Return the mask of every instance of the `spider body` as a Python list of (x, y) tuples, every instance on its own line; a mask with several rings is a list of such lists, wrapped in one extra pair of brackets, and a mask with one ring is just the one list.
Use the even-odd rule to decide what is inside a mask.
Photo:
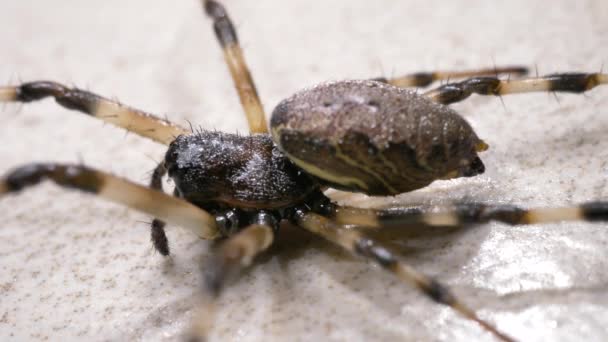
[(308, 172), (320, 178), (329, 186), (343, 190), (381, 196), (394, 195), (422, 188), (439, 179), (473, 176), (484, 172), (484, 166), (476, 153), (486, 149), (487, 145), (479, 138), (468, 123), (453, 110), (416, 93), (380, 82), (363, 80), (325, 83), (298, 93), (280, 103), (273, 112), (271, 119), (271, 129), (274, 140), (292, 161)]
[(231, 236), (246, 226), (271, 217), (272, 227), (278, 229), (278, 222), (291, 213), (293, 208), (300, 205), (316, 206), (319, 199), (327, 201), (321, 192), (321, 186), (318, 180), (295, 165), (281, 152), (268, 134), (242, 135), (208, 131), (202, 131), (192, 135), (180, 135), (170, 145), (165, 156), (164, 165), (169, 176), (175, 183), (175, 195), (181, 197), (214, 215), (219, 229), (223, 236)]
[(193, 135), (181, 135), (171, 143), (165, 157), (165, 165), (169, 175), (175, 182), (177, 193), (190, 202), (207, 209), (214, 206), (256, 209), (276, 209), (294, 205), (300, 202), (319, 187), (317, 181), (294, 165), (279, 150), (267, 134), (241, 135), (204, 131)]
[[(596, 201), (555, 208), (524, 208), (507, 204), (473, 203), (454, 197), (454, 203), (432, 208), (405, 210), (381, 210), (346, 207), (330, 201), (321, 191), (328, 187), (375, 195), (391, 195), (421, 188), (438, 179), (472, 176), (484, 172), (484, 166), (477, 154), (487, 148), (464, 119), (445, 105), (465, 100), (472, 94), (499, 96), (519, 93), (548, 91), (583, 92), (608, 83), (608, 73), (565, 73), (523, 78), (528, 69), (520, 66), (462, 71), (443, 71), (416, 73), (401, 77), (326, 83), (299, 93), (278, 104), (271, 119), (269, 136), (265, 113), (239, 44), (236, 31), (225, 9), (217, 0), (203, 0), (204, 9), (211, 19), (249, 124), (250, 136), (204, 131), (198, 133), (159, 117), (85, 90), (50, 81), (36, 81), (0, 88), (0, 102), (31, 102), (50, 97), (63, 107), (83, 113), (169, 146), (163, 161), (155, 169), (147, 187), (106, 172), (79, 164), (29, 163), (10, 170), (0, 181), (0, 196), (21, 191), (48, 179), (65, 188), (80, 190), (153, 216), (151, 236), (156, 251), (165, 256), (170, 252), (164, 230), (165, 222), (186, 228), (204, 239), (227, 237), (202, 267), (206, 281), (200, 294), (210, 300), (195, 319), (190, 336), (193, 340), (206, 338), (215, 301), (227, 284), (227, 279), (249, 265), (253, 259), (272, 245), (280, 220), (286, 219), (295, 225), (374, 263), (435, 302), (447, 306), (502, 341), (512, 341), (511, 331), (503, 332), (462, 302), (438, 281), (414, 269), (368, 231), (393, 226), (415, 225), (432, 226), (458, 226), (495, 221), (510, 225), (521, 225), (565, 221), (608, 221), (608, 201)], [(421, 94), (392, 87), (426, 87), (437, 80), (466, 79), (448, 83)], [(167, 172), (177, 185), (172, 196), (162, 191), (162, 178)], [(441, 277), (459, 268), (451, 264)], [(515, 78), (500, 79), (502, 73)]]
[(255, 221), (260, 210), (269, 211), (279, 220), (283, 218), (285, 211), (300, 205), (315, 207), (318, 201), (327, 202), (321, 191), (329, 187), (375, 195), (394, 195), (421, 188), (438, 179), (477, 175), (484, 172), (484, 166), (476, 153), (488, 147), (477, 136), (469, 124), (453, 110), (412, 92), (380, 82), (363, 80), (332, 82), (304, 90), (281, 102), (273, 112), (271, 119), (272, 138), (267, 134), (239, 135), (220, 132), (202, 131), (192, 135), (180, 135), (170, 144), (164, 160), (164, 166), (176, 185), (175, 194), (215, 215), (224, 235), (230, 235)]

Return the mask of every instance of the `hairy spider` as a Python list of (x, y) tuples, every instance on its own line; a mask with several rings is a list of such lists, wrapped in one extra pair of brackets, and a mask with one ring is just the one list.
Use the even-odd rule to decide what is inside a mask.
[[(326, 181), (331, 181), (334, 186), (345, 188), (348, 190), (357, 190), (375, 194), (392, 194), (414, 189), (409, 187), (411, 183), (407, 183), (404, 188), (401, 188), (401, 183), (397, 185), (391, 184), (384, 184), (385, 182), (381, 181), (382, 185), (371, 181), (384, 180), (384, 177), (366, 178), (366, 174), (360, 174), (350, 175), (349, 178), (355, 180), (352, 182), (346, 182), (342, 181), (349, 169), (347, 168), (340, 167), (340, 172), (336, 174), (332, 172), (319, 172), (309, 167), (310, 162), (307, 163), (303, 160), (300, 164), (305, 166), (309, 171), (316, 172), (318, 176), (322, 176), (326, 178)], [(47, 84), (40, 83), (17, 89), (9, 88), (4, 88), (4, 92), (0, 94), (4, 94), (5, 98), (9, 98), (17, 93), (10, 90), (18, 90), (22, 97), (21, 100), (31, 100), (34, 98), (26, 98), (31, 95), (31, 96), (35, 97), (39, 95), (46, 90), (54, 91), (58, 90), (58, 86), (53, 84)], [(368, 90), (363, 90), (362, 93), (357, 93), (357, 95), (369, 95), (372, 87), (375, 89), (379, 89), (382, 91), (389, 89), (388, 95), (390, 95), (395, 91), (375, 83), (364, 83), (366, 82), (353, 84), (341, 83), (327, 86), (334, 91), (338, 88), (338, 90), (347, 89), (345, 90), (351, 91), (356, 87), (363, 87)], [(478, 172), (481, 172), (481, 166), (475, 157), (471, 157), (470, 162), (465, 165), (461, 165), (453, 171), (457, 171), (459, 175), (471, 175)], [(570, 87), (578, 83), (583, 83), (576, 80), (588, 80), (597, 79), (605, 83), (605, 75), (600, 75), (600, 76), (593, 78), (578, 76), (568, 76), (566, 81), (562, 82), (553, 82), (554, 85), (560, 85), (564, 87)], [(157, 249), (163, 253), (166, 253), (166, 246), (163, 242), (162, 235), (162, 228), (159, 221), (155, 221), (153, 232), (158, 237), (153, 240), (156, 242)], [(216, 207), (217, 203), (209, 204), (207, 199), (203, 198), (196, 198), (185, 196), (187, 197), (209, 211), (216, 213), (225, 208)], [(297, 134), (301, 132), (295, 132), (293, 136), (289, 135), (289, 140), (283, 144), (283, 148), (287, 149), (289, 153), (296, 154), (296, 159), (298, 156), (296, 153), (305, 151), (308, 143), (302, 147), (298, 145), (295, 150), (290, 152), (288, 143), (294, 139), (298, 139)], [(368, 146), (362, 146), (366, 148), (364, 149), (354, 144), (359, 141), (356, 136), (354, 137), (348, 137), (344, 140), (349, 143), (340, 148), (355, 146), (355, 151), (368, 151), (370, 147)], [(223, 212), (222, 210), (219, 222), (231, 222), (234, 216), (243, 218), (243, 216), (237, 212)], [(17, 172), (10, 182), (6, 183), (12, 188), (19, 187), (14, 184), (22, 184), (18, 181), (14, 181), (20, 174), (22, 179), (27, 178), (22, 176), (30, 175), (22, 170), (29, 171), (31, 168), (22, 169), (21, 173)], [(370, 108), (365, 110), (374, 110), (379, 107), (384, 107), (385, 103), (380, 101), (373, 101), (376, 99), (373, 99), (362, 104)], [(275, 124), (273, 127), (277, 128), (276, 133), (277, 136), (285, 137), (284, 131), (280, 129), (283, 123), (280, 119), (283, 117), (277, 115)], [(216, 133), (211, 133), (203, 132), (201, 142), (212, 141), (214, 140), (210, 138), (222, 137)], [(158, 182), (160, 174), (162, 176), (163, 166), (156, 169), (153, 185), (157, 188), (160, 183)], [(328, 102), (320, 101), (319, 104), (332, 110), (332, 106), (336, 106), (333, 96)], [(184, 142), (185, 148), (181, 149), (186, 151), (188, 156), (195, 156), (198, 154), (193, 150), (191, 151), (192, 146)], [(97, 191), (99, 188), (93, 188), (89, 186), (91, 183), (92, 178), (88, 177), (84, 177), (82, 180), (87, 189)], [(163, 131), (159, 129), (152, 131), (146, 128), (139, 132), (143, 135), (154, 135)], [(464, 136), (473, 140), (473, 144), (478, 149), (483, 149), (483, 144), (476, 141), (470, 132)], [(479, 81), (476, 85), (482, 85), (484, 89), (493, 84), (494, 80), (484, 79), (483, 81)], [(369, 218), (366, 214), (365, 217), (356, 216), (356, 223), (362, 223), (361, 219), (365, 220), (365, 225), (371, 225)], [(369, 162), (361, 162), (362, 164), (370, 167), (374, 165), (383, 166), (389, 165), (375, 160), (373, 163)], [(68, 97), (67, 101), (62, 103), (68, 106), (74, 106), (78, 107), (79, 103), (71, 102)], [(295, 194), (299, 195), (307, 191), (287, 191), (286, 194), (292, 196)], [(299, 179), (299, 181), (294, 184), (298, 186), (305, 184), (307, 181), (305, 174), (303, 179)], [(263, 222), (269, 222), (267, 216), (254, 216), (258, 219), (263, 220)], [(243, 139), (247, 142), (247, 138), (240, 138), (233, 136), (224, 136), (231, 140)], [(316, 147), (323, 153), (325, 148), (323, 144), (318, 145), (313, 145), (311, 146)], [(363, 248), (368, 244), (356, 244), (360, 247), (359, 250), (364, 252), (367, 250)], [(259, 130), (262, 125), (251, 124), (253, 130)], [(341, 220), (353, 219), (353, 216), (344, 216), (340, 216)], [(426, 104), (421, 104), (423, 109), (432, 109), (436, 107), (430, 107)], [(133, 129), (141, 126), (132, 124), (130, 120), (129, 128)], [(225, 194), (227, 189), (220, 189), (216, 192), (219, 194)], [(351, 103), (342, 104), (338, 103), (338, 107), (351, 106)], [(372, 151), (371, 156), (382, 155), (377, 151)], [(382, 134), (373, 134), (373, 139), (374, 138), (382, 138)], [(308, 101), (311, 99), (307, 99), (303, 104), (317, 103), (314, 101)], [(248, 196), (251, 194), (261, 194), (257, 191), (253, 191), (245, 195)], [(187, 158), (181, 162), (187, 164), (192, 160)], [(335, 154), (335, 152), (329, 151), (324, 152), (331, 156)], [(305, 127), (298, 123), (295, 127), (299, 129)], [(257, 183), (247, 183), (246, 185), (260, 186)], [(304, 138), (311, 136), (311, 132), (306, 132)], [(318, 204), (319, 202), (315, 200), (311, 200), (310, 204)], [(459, 149), (455, 152), (462, 152), (471, 153), (471, 151), (465, 151)], [(292, 110), (288, 110), (283, 112), (289, 114), (295, 112)], [(372, 136), (369, 132), (365, 132), (366, 135), (363, 138)], [(263, 203), (256, 203), (256, 207), (260, 207), (264, 205)], [(249, 158), (247, 162), (255, 162), (255, 159)], [(416, 184), (414, 188), (422, 186), (425, 184)], [(179, 155), (175, 161), (179, 166)], [(511, 82), (510, 85), (521, 84), (516, 82)], [(344, 96), (338, 96), (338, 100), (345, 98)], [(416, 103), (418, 97), (414, 97), (413, 102)], [(109, 120), (113, 120), (114, 116), (108, 116)], [(590, 84), (589, 81), (584, 81), (584, 85)], [(433, 152), (433, 150), (424, 151), (424, 146), (422, 152)], [(451, 94), (451, 92), (444, 92), (440, 94)], [(358, 107), (355, 106), (354, 111), (356, 114)], [(251, 145), (255, 145), (255, 141), (251, 141)], [(400, 95), (407, 96), (405, 93), (399, 93)], [(512, 215), (506, 218), (509, 219), (513, 219)], [(198, 145), (193, 147), (196, 149), (201, 146)], [(181, 216), (177, 219), (182, 219), (186, 216)], [(226, 230), (225, 232), (228, 236), (230, 232)], [(217, 280), (221, 278), (216, 277), (212, 279)], [(44, 166), (43, 168), (39, 168), (39, 170), (45, 170)], [(343, 128), (346, 126), (340, 126), (337, 128)], [(88, 173), (85, 172), (80, 175), (85, 175)], [(190, 183), (190, 185), (201, 185), (199, 184), (194, 184)], [(265, 184), (271, 186), (277, 184)], [(127, 189), (121, 189), (121, 193)], [(441, 178), (446, 175), (440, 174)], [(439, 217), (442, 219), (446, 219), (446, 217)], [(177, 142), (174, 146), (180, 145)], [(510, 208), (508, 212), (513, 212)], [(175, 134), (172, 130), (171, 135)], [(260, 117), (258, 114), (257, 116), (258, 120)], [(452, 219), (451, 217), (447, 217), (447, 219)], [(304, 222), (295, 222), (298, 223), (306, 223)], [(255, 112), (251, 110), (247, 112)], [(255, 146), (251, 148), (255, 150)], [(79, 181), (78, 177), (75, 181)], [(309, 187), (313, 187), (309, 183)], [(241, 190), (240, 186), (237, 190)], [(302, 190), (306, 190), (305, 186)], [(251, 106), (244, 106), (247, 108)], [(286, 125), (290, 124), (288, 121)], [(227, 227), (227, 225), (220, 224)], [(433, 177), (436, 178), (437, 174)], [(326, 89), (321, 87), (320, 89)], [(297, 159), (303, 159), (304, 157)], [(183, 184), (187, 186), (189, 184)], [(329, 144), (333, 147), (334, 145)], [(94, 184), (97, 182), (92, 182)], [(164, 139), (165, 137), (160, 138)]]

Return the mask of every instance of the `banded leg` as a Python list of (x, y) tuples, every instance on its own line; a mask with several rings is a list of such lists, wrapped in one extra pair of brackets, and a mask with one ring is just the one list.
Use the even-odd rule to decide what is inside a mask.
[(191, 131), (169, 121), (139, 110), (128, 107), (116, 101), (110, 100), (82, 89), (68, 87), (52, 81), (34, 81), (15, 86), (0, 87), (0, 102), (18, 102), (27, 103), (43, 99), (47, 97), (53, 97), (58, 104), (68, 109), (75, 110), (102, 120), (160, 143), (169, 145), (178, 135), (191, 133)]
[(149, 188), (101, 171), (95, 170), (82, 165), (58, 164), (27, 164), (11, 171), (0, 180), (0, 196), (13, 192), (18, 192), (28, 187), (38, 184), (42, 181), (48, 179), (63, 187), (80, 190), (126, 206), (188, 229), (204, 239), (213, 239), (219, 236), (214, 217), (203, 210), (186, 201)]
[(566, 221), (608, 221), (608, 202), (595, 201), (583, 203), (571, 206), (551, 208), (538, 208), (526, 209), (511, 205), (497, 205), (478, 203), (458, 203), (451, 207), (434, 208), (428, 212), (417, 208), (404, 210), (377, 210), (335, 206), (330, 213), (335, 221), (340, 224), (346, 224), (372, 228), (395, 227), (408, 225), (447, 226), (460, 226), (470, 224), (486, 223), (490, 221), (496, 221), (512, 225), (524, 225)]
[(449, 83), (429, 91), (423, 94), (439, 103), (448, 104), (461, 101), (467, 98), (472, 94), (501, 96), (509, 94), (547, 91), (564, 92), (581, 93), (603, 84), (608, 84), (608, 74), (598, 73), (563, 73), (559, 74), (553, 74), (540, 77), (528, 78), (513, 80), (501, 80), (495, 77), (478, 77), (455, 83)]
[[(164, 228), (166, 224), (165, 222), (158, 219), (155, 217), (151, 223), (151, 240), (155, 249), (163, 256), (168, 256), (170, 253), (168, 242)], [(161, 162), (154, 170), (151, 179), (150, 184), (150, 188), (163, 192), (162, 182), (162, 178), (167, 172), (164, 162)]]
[(238, 41), (236, 31), (223, 5), (217, 1), (211, 0), (203, 0), (203, 5), (206, 13), (213, 21), (215, 34), (223, 50), (225, 60), (227, 64), (245, 112), (249, 125), (251, 133), (268, 133), (264, 110), (259, 98), (254, 82), (245, 61), (243, 53)]
[(528, 74), (528, 68), (521, 66), (507, 66), (509, 67), (491, 68), (474, 70), (456, 71), (448, 71), (420, 72), (393, 78), (387, 78), (381, 77), (372, 79), (377, 81), (390, 84), (399, 87), (426, 87), (437, 81), (482, 76), (497, 76), (501, 74), (506, 74), (518, 76), (522, 76)]
[(437, 303), (447, 305), (468, 319), (474, 321), (501, 340), (506, 341), (515, 341), (510, 337), (497, 330), (494, 326), (478, 317), (474, 311), (466, 306), (453, 296), (449, 289), (435, 280), (415, 270), (406, 264), (397, 260), (393, 253), (379, 243), (357, 231), (346, 229), (336, 224), (323, 216), (298, 210), (295, 215), (296, 222), (300, 226), (346, 249), (352, 253), (371, 260), (390, 272), (403, 281), (413, 286)]
[(227, 282), (236, 276), (245, 268), (249, 266), (254, 258), (269, 247), (272, 243), (274, 239), (274, 231), (276, 228), (276, 221), (267, 221), (263, 218), (257, 222), (248, 226), (222, 244), (203, 270), (205, 274), (205, 283), (203, 289), (203, 296), (200, 307), (195, 317), (188, 341), (204, 341), (213, 323), (215, 307), (215, 302), (224, 288)]

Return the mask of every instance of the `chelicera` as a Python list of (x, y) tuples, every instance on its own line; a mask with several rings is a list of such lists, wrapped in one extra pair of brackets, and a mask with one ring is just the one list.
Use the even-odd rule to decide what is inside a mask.
[[(450, 208), (428, 212), (418, 210), (396, 211), (370, 210), (338, 206), (323, 194), (324, 190), (332, 188), (378, 196), (390, 196), (422, 188), (436, 180), (475, 176), (485, 171), (479, 154), (489, 148), (465, 120), (446, 105), (466, 99), (472, 94), (501, 96), (516, 93), (538, 91), (584, 92), (598, 85), (608, 83), (608, 74), (567, 73), (530, 78), (498, 79), (497, 74), (523, 75), (526, 68), (512, 67), (464, 72), (422, 73), (396, 78), (324, 83), (302, 91), (281, 102), (273, 111), (268, 132), (265, 115), (239, 45), (235, 30), (223, 6), (218, 1), (203, 1), (206, 13), (212, 18), (216, 35), (222, 47), (249, 123), (251, 135), (238, 135), (204, 130), (197, 132), (83, 90), (48, 81), (38, 81), (0, 88), (0, 102), (29, 102), (51, 97), (64, 107), (82, 112), (169, 146), (164, 159), (155, 170), (148, 188), (112, 175), (80, 165), (48, 164), (29, 164), (14, 169), (0, 181), (0, 194), (15, 192), (49, 179), (62, 186), (92, 193), (157, 217), (151, 224), (152, 242), (162, 255), (169, 255), (169, 245), (164, 232), (165, 222), (187, 227), (204, 239), (226, 238), (212, 262), (204, 268), (206, 273), (205, 294), (212, 299), (220, 294), (229, 275), (235, 274), (271, 245), (283, 219), (321, 236), (360, 256), (370, 259), (440, 304), (447, 305), (480, 325), (500, 339), (509, 341), (513, 339), (480, 318), (437, 281), (416, 271), (401, 261), (387, 248), (361, 231), (348, 229), (344, 226), (380, 227), (411, 224), (430, 225), (460, 225), (498, 220), (512, 225), (565, 220), (608, 220), (608, 202), (584, 203), (567, 208), (525, 209), (514, 206), (462, 202)], [(429, 85), (436, 80), (467, 78), (463, 81), (448, 83), (425, 93), (416, 93), (402, 88)], [(167, 174), (176, 184), (173, 197), (162, 192), (162, 178)], [(194, 337), (205, 336), (205, 325), (195, 321)]]

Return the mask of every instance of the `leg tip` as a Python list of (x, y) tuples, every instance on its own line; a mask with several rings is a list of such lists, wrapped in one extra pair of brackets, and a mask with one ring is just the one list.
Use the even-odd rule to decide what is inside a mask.
[(214, 0), (203, 0), (202, 3), (204, 9), (207, 14), (213, 18), (218, 18), (227, 16), (225, 9), (220, 3)]
[(17, 88), (13, 87), (0, 87), (0, 102), (12, 102), (17, 100)]
[(10, 192), (9, 189), (8, 185), (3, 181), (1, 181), (0, 184), (0, 195), (3, 195)]

